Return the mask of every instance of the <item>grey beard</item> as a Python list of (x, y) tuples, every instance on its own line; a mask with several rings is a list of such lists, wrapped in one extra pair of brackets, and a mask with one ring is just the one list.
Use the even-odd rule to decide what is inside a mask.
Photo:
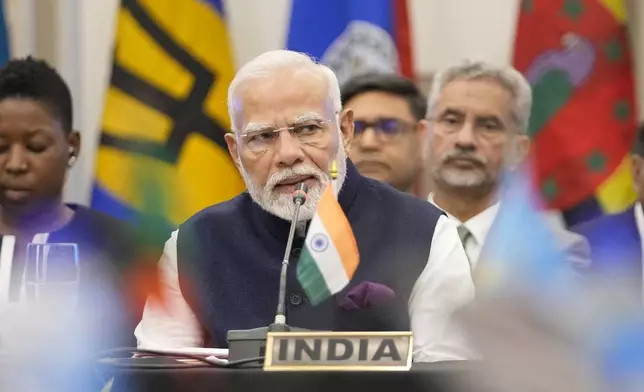
[[(276, 184), (285, 179), (280, 173), (289, 172), (298, 175), (311, 175), (317, 178), (319, 183), (309, 189), (306, 202), (300, 208), (298, 221), (303, 222), (309, 221), (313, 218), (318, 203), (326, 187), (331, 181), (330, 175), (316, 167), (310, 166), (297, 166), (274, 174), (267, 182), (266, 186), (262, 186), (254, 183), (250, 176), (242, 166), (240, 171), (245, 182), (249, 193), (254, 202), (267, 212), (282, 219), (289, 221), (293, 218), (295, 211), (295, 205), (290, 194), (276, 194), (273, 189)], [(339, 192), (346, 178), (347, 166), (347, 154), (342, 145), (340, 145), (336, 160), (338, 174), (335, 192)]]

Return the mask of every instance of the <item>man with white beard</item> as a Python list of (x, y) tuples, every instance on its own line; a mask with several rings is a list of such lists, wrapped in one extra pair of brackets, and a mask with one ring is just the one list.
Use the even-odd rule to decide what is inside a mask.
[[(229, 201), (206, 208), (181, 225), (168, 241), (161, 262), (165, 307), (148, 300), (142, 320), (135, 332), (140, 348), (213, 346), (227, 347), (226, 332), (232, 329), (248, 329), (269, 325), (274, 318), (279, 284), (280, 268), (294, 207), (291, 194), (299, 182), (308, 185), (308, 197), (300, 212), (299, 231), (290, 260), (287, 282), (286, 317), (290, 326), (319, 330), (411, 330), (414, 334), (414, 360), (433, 361), (470, 359), (472, 355), (460, 328), (452, 322), (452, 313), (473, 299), (474, 289), (466, 257), (454, 224), (438, 209), (430, 204), (360, 175), (347, 157), (354, 130), (352, 110), (341, 108), (340, 91), (335, 74), (328, 68), (314, 62), (305, 54), (279, 50), (262, 54), (241, 68), (230, 85), (228, 95), (229, 113), (233, 132), (226, 135), (229, 152), (243, 176), (249, 190)], [(296, 277), (297, 263), (308, 223), (312, 218), (323, 190), (330, 180), (330, 168), (335, 160), (338, 171), (337, 186), (338, 200), (352, 227), (360, 255), (360, 263), (348, 288), (314, 307), (310, 305)], [(354, 298), (347, 306), (348, 293), (360, 284), (385, 290), (390, 294), (379, 301), (363, 301)]]

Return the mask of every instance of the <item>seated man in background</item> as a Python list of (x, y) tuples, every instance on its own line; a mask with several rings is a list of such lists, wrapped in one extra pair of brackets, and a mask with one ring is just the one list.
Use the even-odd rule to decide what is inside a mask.
[[(503, 170), (512, 170), (522, 163), (529, 152), (530, 142), (527, 132), (532, 100), (531, 87), (522, 75), (513, 68), (496, 66), (483, 63), (468, 63), (447, 68), (435, 77), (428, 105), (429, 137), (428, 162), (432, 183), (432, 192), (427, 200), (439, 207), (457, 222), (460, 236), (473, 271), (477, 263), (488, 232), (493, 224), (500, 205), (497, 192), (501, 183)], [(588, 245), (582, 237), (553, 224), (552, 228), (573, 265), (582, 267), (588, 264), (589, 254)]]
[(590, 267), (590, 273), (602, 276), (612, 276), (625, 280), (625, 286), (629, 286), (634, 291), (638, 302), (644, 303), (643, 264), (642, 239), (644, 232), (644, 214), (642, 204), (644, 200), (644, 122), (639, 127), (631, 160), (631, 171), (633, 182), (638, 199), (635, 204), (623, 212), (612, 215), (606, 215), (573, 227), (572, 230), (582, 235), (588, 239), (592, 254), (592, 263)]
[(362, 175), (384, 182), (403, 192), (413, 193), (422, 173), (423, 163), (422, 150), (425, 143), (427, 123), (424, 118), (426, 111), (426, 99), (413, 82), (398, 75), (374, 73), (355, 77), (342, 86), (341, 91), (343, 107), (351, 109), (354, 113), (354, 122), (355, 126), (354, 137), (349, 157)]
[[(454, 225), (440, 210), (422, 200), (360, 175), (345, 153), (351, 146), (354, 130), (352, 109), (342, 109), (337, 78), (331, 70), (300, 53), (280, 50), (262, 54), (242, 67), (229, 87), (228, 104), (233, 133), (225, 135), (230, 154), (244, 178), (248, 190), (231, 200), (202, 210), (180, 226), (166, 243), (165, 253), (160, 262), (166, 308), (148, 302), (136, 333), (140, 348), (212, 346), (226, 347), (228, 330), (268, 326), (275, 317), (281, 264), (294, 208), (291, 194), (299, 181), (309, 185), (308, 199), (299, 212), (299, 235), (295, 240), (288, 273), (286, 315), (290, 326), (319, 330), (411, 330), (414, 334), (414, 360), (435, 361), (472, 358), (465, 338), (450, 317), (453, 312), (473, 299), (474, 289), (467, 262)], [(318, 201), (330, 180), (330, 170), (334, 160), (337, 164), (338, 200), (354, 232), (361, 260), (351, 282), (343, 291), (312, 307), (296, 277), (297, 264), (307, 225), (314, 215)], [(354, 309), (339, 306), (348, 291), (367, 281), (389, 287), (395, 294), (389, 303)]]
[[(133, 230), (121, 221), (82, 206), (62, 202), (63, 190), (68, 172), (78, 157), (81, 143), (79, 133), (73, 130), (72, 98), (68, 86), (56, 71), (45, 62), (29, 58), (12, 60), (0, 70), (0, 235), (15, 237), (9, 287), (0, 287), (8, 299), (8, 304), (1, 304), (3, 309), (14, 308), (30, 300), (47, 301), (24, 286), (27, 243), (73, 243), (78, 245), (78, 263), (80, 270), (78, 281), (78, 306), (83, 322), (90, 323), (92, 339), (96, 349), (133, 345), (132, 332), (143, 310), (145, 296), (134, 297), (132, 275), (139, 249)], [(7, 329), (11, 320), (4, 316), (0, 324)], [(50, 263), (48, 269), (56, 269), (55, 263)], [(31, 314), (29, 318), (37, 318), (38, 314)], [(3, 241), (3, 248), (10, 242)]]

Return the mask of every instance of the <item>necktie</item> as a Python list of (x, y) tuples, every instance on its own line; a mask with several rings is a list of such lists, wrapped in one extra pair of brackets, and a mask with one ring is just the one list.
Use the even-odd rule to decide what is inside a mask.
[(471, 239), (472, 235), (470, 231), (463, 225), (458, 225), (457, 230), (458, 234), (461, 241), (470, 265), (471, 267), (472, 262), (469, 255), (467, 251), (467, 242)]

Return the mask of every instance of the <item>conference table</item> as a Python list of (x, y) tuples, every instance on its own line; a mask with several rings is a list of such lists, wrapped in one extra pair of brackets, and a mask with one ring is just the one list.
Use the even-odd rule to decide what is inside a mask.
[[(146, 391), (165, 392), (186, 391), (205, 392), (217, 391), (248, 392), (271, 391), (324, 392), (365, 391), (372, 392), (427, 391), (431, 392), (484, 391), (476, 381), (474, 364), (463, 362), (423, 363), (415, 364), (410, 371), (358, 372), (335, 371), (311, 372), (277, 372), (265, 371), (259, 366), (233, 369), (198, 366), (187, 368), (178, 368), (173, 366), (172, 360), (162, 358), (120, 359), (116, 367), (107, 363), (101, 366), (102, 376), (107, 381), (113, 378), (111, 392), (131, 392)], [(146, 369), (147, 364), (160, 367)], [(162, 364), (167, 364), (169, 368), (161, 368)]]

